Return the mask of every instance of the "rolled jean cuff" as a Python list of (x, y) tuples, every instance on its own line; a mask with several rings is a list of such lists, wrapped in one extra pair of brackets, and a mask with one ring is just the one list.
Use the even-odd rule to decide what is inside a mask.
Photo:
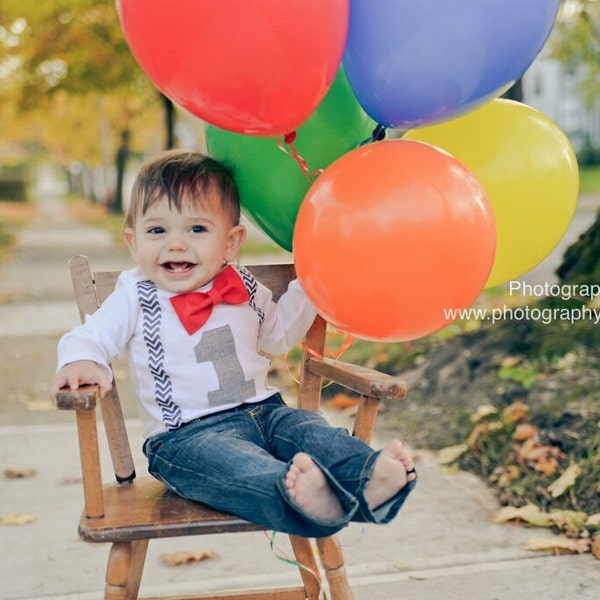
[(378, 524), (386, 524), (394, 519), (406, 500), (410, 492), (412, 491), (416, 484), (416, 479), (409, 482), (395, 495), (383, 504), (372, 510), (367, 508), (367, 512), (370, 513), (369, 517), (369, 521)]
[[(358, 500), (345, 490), (332, 476), (327, 469), (322, 466), (314, 457), (311, 457), (313, 461), (325, 476), (331, 488), (341, 504), (344, 515), (338, 519), (330, 520), (326, 520), (320, 519), (305, 512), (290, 496), (284, 478), (276, 482), (279, 491), (286, 502), (292, 508), (303, 518), (318, 528), (322, 528), (322, 535), (327, 536), (332, 534), (346, 526), (351, 520), (359, 508), (359, 504)], [(291, 465), (292, 460), (288, 464), (288, 470)]]
[[(370, 508), (364, 497), (364, 490), (360, 493), (361, 501), (360, 513), (366, 522), (378, 524), (386, 524), (395, 518), (410, 493), (415, 488), (417, 478), (407, 483), (394, 495), (384, 503), (373, 509)], [(372, 456), (365, 470), (370, 480), (375, 462), (380, 453), (380, 450)]]

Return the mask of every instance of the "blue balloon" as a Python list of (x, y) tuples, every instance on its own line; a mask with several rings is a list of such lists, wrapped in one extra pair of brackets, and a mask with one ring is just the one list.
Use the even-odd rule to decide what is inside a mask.
[(350, 23), (343, 64), (348, 79), (358, 101), (370, 117), (384, 126), (406, 129), (449, 119), (465, 113), (501, 95), (521, 77), (542, 48), (553, 26), (561, 0), (350, 0)]

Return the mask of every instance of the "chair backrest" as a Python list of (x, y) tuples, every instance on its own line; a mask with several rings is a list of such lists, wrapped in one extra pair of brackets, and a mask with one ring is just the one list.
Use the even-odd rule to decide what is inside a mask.
[[(116, 479), (119, 483), (131, 481), (135, 478), (134, 464), (117, 389), (114, 385), (112, 390), (101, 401), (101, 411)], [(71, 276), (81, 320), (88, 314), (92, 314), (115, 288), (120, 271), (106, 271), (92, 272), (86, 256), (75, 256), (70, 263)], [(300, 406), (312, 410), (318, 410), (320, 401), (321, 377), (309, 372), (308, 365), (311, 355), (322, 355), (325, 343), (326, 323), (321, 317), (317, 317), (306, 337), (302, 368), (300, 391)], [(286, 291), (289, 284), (295, 277), (295, 270), (293, 264), (245, 266), (259, 281), (270, 288), (276, 301)]]

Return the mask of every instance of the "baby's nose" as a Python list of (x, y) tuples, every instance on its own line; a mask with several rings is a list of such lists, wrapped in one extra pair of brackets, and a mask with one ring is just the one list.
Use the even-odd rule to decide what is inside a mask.
[(167, 245), (170, 250), (184, 250), (188, 247), (181, 235), (173, 235), (169, 236)]

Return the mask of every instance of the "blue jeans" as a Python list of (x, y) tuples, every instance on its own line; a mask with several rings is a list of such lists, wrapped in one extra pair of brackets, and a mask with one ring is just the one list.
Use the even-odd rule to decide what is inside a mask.
[[(216, 509), (233, 514), (271, 530), (308, 537), (324, 537), (339, 531), (351, 521), (361, 522), (386, 523), (395, 517), (415, 482), (410, 482), (396, 495), (375, 510), (369, 508), (363, 494), (379, 453), (344, 429), (331, 427), (323, 417), (310, 411), (287, 407), (278, 393), (262, 402), (242, 405), (237, 408), (194, 420), (177, 429), (156, 435), (145, 441), (144, 450), (149, 462), (149, 472), (176, 493), (188, 499), (202, 502)], [(322, 470), (344, 509), (344, 517), (333, 521), (323, 521), (306, 514), (290, 497), (285, 484), (285, 478), (293, 456), (299, 452), (306, 452)]]

